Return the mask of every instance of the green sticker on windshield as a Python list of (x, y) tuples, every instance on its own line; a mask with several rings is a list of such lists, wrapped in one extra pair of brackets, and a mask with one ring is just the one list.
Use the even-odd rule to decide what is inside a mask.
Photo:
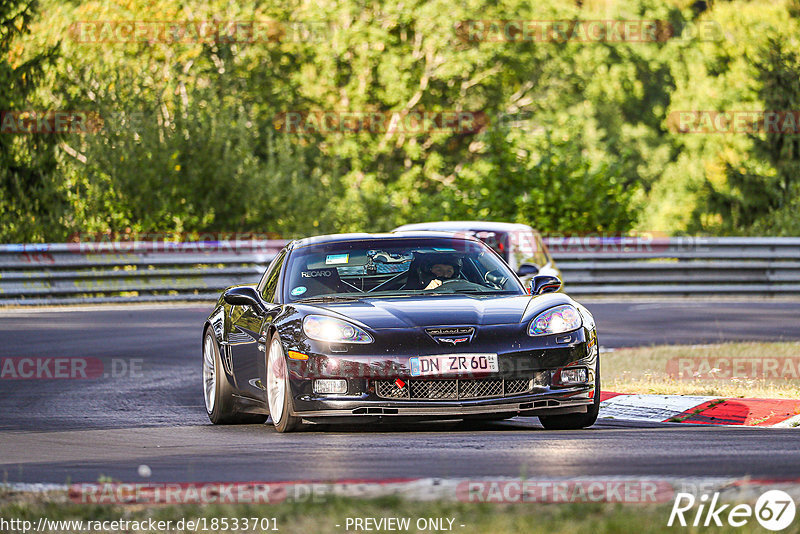
[(293, 288), (291, 291), (291, 295), (294, 296), (299, 296), (303, 294), (308, 290), (305, 286), (300, 286)]
[(349, 260), (349, 254), (336, 254), (332, 255), (327, 255), (325, 264), (330, 265), (343, 264), (347, 264)]

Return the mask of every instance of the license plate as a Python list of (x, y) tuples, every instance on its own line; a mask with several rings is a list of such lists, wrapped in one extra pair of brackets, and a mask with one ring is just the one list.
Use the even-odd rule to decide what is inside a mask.
[(409, 361), (412, 376), (420, 376), (499, 372), (497, 354), (453, 354), (451, 355), (443, 355), (412, 357)]

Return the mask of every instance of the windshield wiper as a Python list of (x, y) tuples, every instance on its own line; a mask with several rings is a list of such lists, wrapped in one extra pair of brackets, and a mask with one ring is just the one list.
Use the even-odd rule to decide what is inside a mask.
[(324, 295), (322, 296), (309, 297), (304, 299), (300, 299), (295, 302), (326, 302), (347, 301), (360, 300), (364, 296), (355, 296), (333, 295)]
[(515, 294), (516, 292), (508, 290), (492, 290), (466, 289), (456, 290), (452, 292), (456, 294), (462, 293), (469, 294), (483, 294), (487, 295), (510, 294)]

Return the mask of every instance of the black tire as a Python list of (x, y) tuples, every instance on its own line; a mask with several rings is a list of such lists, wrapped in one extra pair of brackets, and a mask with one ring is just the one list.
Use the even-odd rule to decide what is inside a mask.
[(600, 402), (600, 364), (598, 355), (596, 366), (595, 382), (594, 401), (588, 408), (586, 413), (569, 414), (545, 416), (539, 416), (540, 422), (545, 429), (550, 430), (572, 430), (586, 428), (592, 426), (598, 418)]
[(286, 433), (294, 431), (301, 427), (301, 419), (295, 416), (291, 415), (294, 411), (290, 385), (286, 364), (286, 359), (279, 336), (276, 331), (273, 335), (266, 351), (266, 361), (267, 409), (271, 412), (270, 408), (270, 379), (274, 371), (272, 355), (274, 350), (280, 350), (280, 354), (276, 353), (276, 363), (283, 366), (282, 369), (278, 369), (276, 379), (283, 380), (284, 386), (284, 392), (281, 411), (277, 421), (270, 412), (270, 418), (277, 432), (282, 433)]
[(249, 424), (262, 423), (266, 420), (266, 416), (262, 415), (238, 412), (236, 403), (228, 381), (223, 376), (224, 370), (222, 366), (220, 348), (210, 327), (204, 334), (203, 352), (204, 360), (204, 387), (206, 387), (205, 361), (205, 352), (210, 345), (212, 349), (213, 375), (215, 386), (213, 396), (212, 410), (209, 410), (209, 403), (204, 394), (207, 415), (213, 424)]

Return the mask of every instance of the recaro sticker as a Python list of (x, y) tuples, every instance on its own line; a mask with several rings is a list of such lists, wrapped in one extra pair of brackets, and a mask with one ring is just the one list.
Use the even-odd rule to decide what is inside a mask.
[(331, 268), (327, 269), (316, 269), (304, 271), (301, 271), (301, 278), (311, 278), (322, 279), (329, 278), (334, 276), (335, 268)]

